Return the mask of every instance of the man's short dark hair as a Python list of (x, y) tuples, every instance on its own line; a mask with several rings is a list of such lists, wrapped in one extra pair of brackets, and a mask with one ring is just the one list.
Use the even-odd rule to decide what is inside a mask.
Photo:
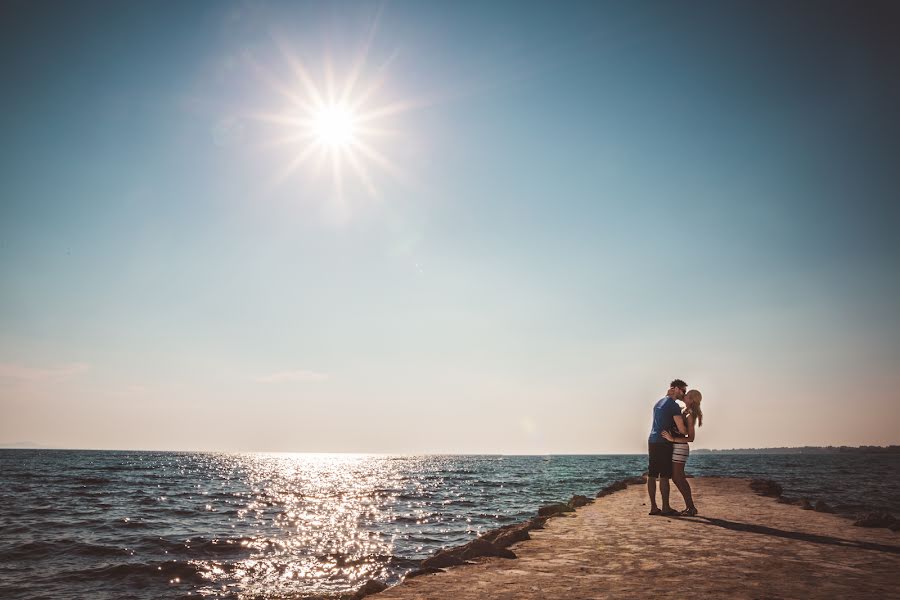
[(687, 390), (687, 383), (680, 379), (675, 379), (670, 383), (670, 387), (678, 388), (681, 389), (686, 392)]

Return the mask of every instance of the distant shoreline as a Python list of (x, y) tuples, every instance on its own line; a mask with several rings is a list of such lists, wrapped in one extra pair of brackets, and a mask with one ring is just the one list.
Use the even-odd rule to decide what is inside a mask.
[(692, 449), (692, 453), (703, 454), (843, 454), (847, 453), (856, 454), (869, 454), (873, 453), (884, 454), (900, 454), (900, 446), (896, 445), (889, 446), (861, 446), (857, 447), (845, 446), (835, 446), (819, 447), (815, 446), (795, 447), (760, 448), (728, 449)]

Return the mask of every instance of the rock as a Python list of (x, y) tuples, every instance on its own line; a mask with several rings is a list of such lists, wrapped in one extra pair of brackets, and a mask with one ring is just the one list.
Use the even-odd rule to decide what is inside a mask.
[(540, 508), (538, 512), (538, 516), (553, 516), (564, 513), (569, 512), (574, 512), (574, 509), (566, 504), (559, 503), (557, 504), (549, 505)]
[(505, 532), (497, 537), (493, 540), (494, 545), (500, 548), (506, 548), (511, 545), (532, 538), (529, 534), (527, 525), (524, 525)]
[(592, 503), (594, 501), (583, 495), (573, 495), (569, 501), (568, 506), (572, 508), (576, 508), (587, 505)]
[(510, 550), (499, 547), (492, 543), (480, 538), (478, 538), (450, 552), (462, 559), (467, 560), (483, 556), (491, 556), (514, 559), (517, 556)]
[(602, 489), (597, 495), (597, 499), (603, 497), (618, 491), (626, 489), (628, 484), (623, 479), (622, 481), (618, 481), (611, 484)]
[(444, 572), (443, 569), (435, 568), (421, 568), (412, 571), (406, 574), (404, 580), (424, 575)]
[(824, 501), (820, 500), (814, 504), (814, 510), (818, 512), (833, 513), (833, 511), (831, 507), (827, 505)]
[(801, 509), (806, 510), (813, 510), (814, 508), (810, 503), (808, 499), (804, 498), (801, 498), (799, 504)]
[(781, 495), (783, 491), (783, 489), (781, 485), (771, 480), (763, 479), (753, 479), (750, 485), (751, 489), (761, 495), (766, 496), (777, 497)]
[(525, 526), (527, 523), (526, 524), (518, 523), (504, 526), (491, 530), (479, 536), (480, 538), (493, 543), (497, 538), (502, 536), (512, 530), (516, 528)]
[(530, 539), (528, 532), (532, 527), (531, 520), (526, 522), (505, 526), (488, 532), (479, 538), (490, 542), (501, 548), (504, 548), (518, 542)]
[(420, 565), (420, 569), (426, 569), (433, 568), (440, 569), (465, 564), (465, 561), (457, 556), (446, 551), (442, 551), (429, 558), (422, 561)]
[(370, 580), (354, 593), (354, 598), (362, 598), (366, 596), (379, 593), (383, 591), (388, 587), (385, 583), (375, 580)]
[(528, 521), (528, 530), (539, 529), (543, 529), (548, 517), (534, 517)]
[[(516, 555), (512, 551), (488, 541), (482, 537), (461, 546), (441, 551), (434, 556), (422, 561), (419, 569), (426, 569), (430, 568), (439, 569), (466, 564), (467, 560), (483, 556), (488, 556), (515, 559)], [(511, 532), (503, 531), (504, 535)]]
[(795, 498), (783, 496), (779, 496), (776, 500), (777, 502), (785, 504), (794, 505), (800, 504), (800, 500)]
[(626, 489), (630, 485), (642, 485), (646, 483), (646, 478), (647, 474), (646, 472), (641, 476), (635, 476), (626, 478), (615, 482), (605, 487), (597, 494), (597, 498), (603, 497), (618, 491)]
[(854, 526), (865, 527), (886, 527), (896, 531), (900, 528), (900, 522), (891, 514), (884, 511), (879, 513), (867, 513), (863, 515), (859, 515), (859, 517), (853, 524)]

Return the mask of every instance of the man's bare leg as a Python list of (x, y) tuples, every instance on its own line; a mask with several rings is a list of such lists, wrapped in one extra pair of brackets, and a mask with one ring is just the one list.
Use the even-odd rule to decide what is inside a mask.
[(669, 503), (670, 493), (670, 487), (668, 478), (660, 478), (659, 482), (662, 499), (662, 513), (668, 512), (672, 510)]
[(659, 510), (656, 501), (656, 478), (648, 476), (647, 481), (647, 488), (650, 501), (651, 510), (650, 514), (658, 514)]

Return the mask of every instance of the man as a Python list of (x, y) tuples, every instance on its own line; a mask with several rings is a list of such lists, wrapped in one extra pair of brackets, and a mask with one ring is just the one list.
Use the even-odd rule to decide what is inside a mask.
[[(673, 472), (672, 460), (673, 452), (673, 444), (662, 437), (662, 431), (673, 431), (677, 429), (678, 434), (673, 434), (676, 438), (687, 436), (687, 430), (681, 409), (675, 400), (683, 400), (687, 391), (687, 384), (679, 379), (672, 381), (666, 396), (657, 402), (653, 409), (653, 418), (651, 430), (648, 440), (649, 457), (648, 480), (647, 484), (651, 507), (649, 515), (674, 515), (679, 514), (671, 508), (669, 503), (670, 489), (669, 481)], [(659, 485), (662, 498), (662, 510), (658, 506), (656, 500), (656, 481), (659, 479)]]

